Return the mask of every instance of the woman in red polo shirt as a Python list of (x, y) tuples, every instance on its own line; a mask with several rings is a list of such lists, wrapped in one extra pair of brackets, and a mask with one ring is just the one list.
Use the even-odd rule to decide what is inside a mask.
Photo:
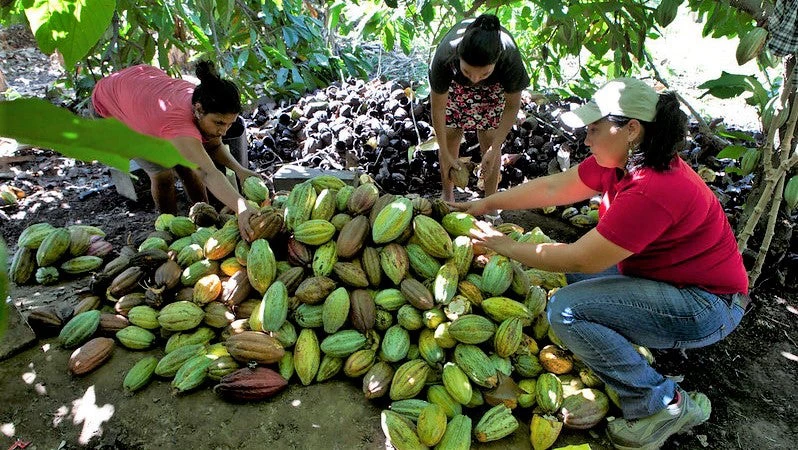
[(554, 332), (573, 353), (619, 394), (623, 418), (609, 422), (608, 433), (616, 449), (660, 448), (668, 437), (707, 420), (709, 400), (701, 393), (686, 393), (674, 381), (656, 372), (634, 348), (633, 344), (654, 348), (693, 348), (711, 344), (727, 336), (740, 322), (748, 301), (748, 278), (731, 228), (718, 200), (702, 180), (676, 153), (684, 147), (688, 122), (674, 93), (659, 94), (640, 80), (621, 77), (602, 86), (588, 104), (562, 115), (562, 122), (572, 127), (588, 126), (585, 142), (593, 154), (577, 167), (559, 174), (535, 179), (511, 189), (474, 202), (453, 204), (455, 208), (477, 215), (493, 209), (521, 209), (570, 204), (602, 193), (598, 225), (572, 244), (518, 243), (482, 222), (472, 236), (487, 247), (531, 267), (567, 273), (570, 284), (555, 292), (548, 306), (548, 317)]
[(259, 211), (247, 205), (244, 198), (235, 190), (215, 164), (230, 168), (242, 183), (248, 176), (260, 176), (256, 173), (240, 165), (222, 142), (222, 138), (241, 112), (240, 93), (231, 81), (221, 79), (215, 72), (211, 62), (203, 61), (197, 64), (195, 72), (200, 81), (199, 86), (185, 80), (171, 78), (160, 69), (145, 64), (124, 69), (100, 80), (92, 93), (92, 104), (96, 113), (102, 117), (114, 117), (139, 133), (170, 140), (184, 158), (199, 166), (194, 170), (181, 166), (168, 168), (140, 159), (135, 160), (150, 176), (152, 197), (160, 213), (177, 213), (175, 182), (176, 175), (180, 177), (191, 202), (207, 202), (207, 188), (221, 202), (238, 215), (239, 228), (244, 238), (250, 240), (252, 232), (248, 219)]

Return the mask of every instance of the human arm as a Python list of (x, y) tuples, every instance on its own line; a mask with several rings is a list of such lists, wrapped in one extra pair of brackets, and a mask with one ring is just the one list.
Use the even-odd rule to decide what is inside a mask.
[(503, 111), (498, 125), (495, 131), (493, 141), (489, 151), (501, 151), (501, 147), (512, 127), (515, 123), (517, 119), (517, 115), (520, 108), (521, 98), (521, 91), (513, 93), (505, 93), (505, 102)]
[(574, 243), (545, 243), (541, 244), (517, 242), (495, 229), (485, 222), (479, 221), (476, 229), (472, 230), (471, 235), (475, 242), (530, 267), (553, 272), (590, 273), (597, 273), (617, 264), (634, 253), (621, 247), (605, 238), (595, 229), (589, 231)]
[(573, 167), (567, 171), (543, 177), (533, 179), (509, 189), (472, 202), (449, 203), (454, 210), (466, 212), (472, 215), (481, 215), (493, 210), (517, 210), (572, 204), (591, 197), (598, 193), (583, 183), (579, 176), (577, 167)]
[(216, 163), (232, 170), (241, 183), (247, 178), (252, 176), (260, 178), (259, 174), (241, 165), (232, 155), (228, 146), (222, 143), (221, 138), (215, 138), (203, 144), (207, 153), (212, 160)]
[(237, 214), (239, 229), (243, 238), (249, 241), (253, 234), (253, 230), (249, 223), (250, 218), (259, 213), (256, 209), (248, 205), (244, 198), (237, 192), (222, 173), (218, 170), (198, 139), (191, 137), (178, 137), (170, 140), (184, 158), (198, 166), (197, 170), (205, 186), (218, 200)]
[(452, 157), (447, 145), (446, 120), (446, 106), (448, 99), (448, 90), (441, 93), (437, 93), (433, 91), (430, 96), (431, 102), (431, 107), (432, 123), (439, 149), (439, 155), (441, 163), (441, 170), (442, 176), (448, 178), (448, 173), (450, 168), (457, 164), (456, 158)]

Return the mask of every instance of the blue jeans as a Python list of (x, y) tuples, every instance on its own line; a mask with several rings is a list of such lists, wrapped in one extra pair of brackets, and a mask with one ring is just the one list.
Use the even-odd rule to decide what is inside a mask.
[(598, 274), (569, 274), (567, 278), (570, 284), (558, 290), (552, 297), (548, 306), (548, 317), (555, 335), (608, 385), (618, 392), (624, 419), (634, 419), (649, 416), (666, 407), (675, 396), (675, 382), (665, 377), (652, 368), (632, 344), (655, 348), (695, 348), (709, 345), (722, 339), (738, 325), (744, 313), (742, 307), (716, 295), (695, 287), (678, 288), (668, 283), (620, 275), (614, 268)]

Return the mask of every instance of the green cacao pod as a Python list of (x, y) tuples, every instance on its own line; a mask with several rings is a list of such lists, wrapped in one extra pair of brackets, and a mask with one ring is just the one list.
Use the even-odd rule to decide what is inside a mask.
[(784, 198), (790, 210), (794, 210), (797, 205), (798, 207), (798, 175), (793, 175), (786, 184), (784, 191)]
[(578, 391), (573, 395), (566, 397), (563, 401), (561, 407), (561, 415), (563, 419), (563, 423), (567, 428), (578, 429), (589, 429), (595, 426), (603, 420), (609, 410), (609, 398), (601, 390), (587, 388)]
[(451, 238), (444, 228), (438, 222), (431, 218), (426, 216), (420, 215), (413, 218), (413, 226), (414, 236), (418, 241), (419, 245), (423, 248), (426, 253), (434, 257), (447, 259), (452, 257), (453, 255)]
[(735, 54), (738, 65), (742, 65), (754, 58), (762, 51), (767, 40), (768, 32), (765, 28), (759, 27), (755, 27), (740, 38)]
[(260, 205), (266, 200), (269, 199), (269, 190), (262, 178), (253, 176), (245, 178), (242, 188), (242, 191), (246, 199), (250, 200)]
[(41, 244), (48, 235), (56, 229), (49, 223), (44, 222), (31, 225), (24, 229), (17, 240), (18, 247), (23, 247), (35, 250), (39, 248)]
[(35, 261), (35, 250), (22, 246), (18, 246), (10, 265), (9, 270), (9, 279), (17, 285), (21, 285), (26, 283), (30, 280), (34, 273), (36, 268)]
[(479, 344), (487, 341), (492, 338), (497, 328), (492, 321), (482, 316), (475, 314), (469, 314), (463, 316), (452, 322), (449, 328), (450, 335), (459, 342), (467, 344)]
[(149, 383), (151, 379), (158, 361), (155, 356), (146, 356), (138, 361), (127, 373), (123, 381), (123, 388), (128, 392), (134, 392), (143, 388)]
[(337, 332), (344, 324), (349, 316), (350, 308), (350, 297), (347, 289), (343, 287), (339, 287), (327, 296), (324, 302), (322, 310), (322, 319), (324, 331), (329, 334)]
[(758, 164), (761, 158), (761, 151), (757, 149), (753, 148), (749, 148), (743, 155), (741, 161), (741, 170), (743, 175), (747, 175), (753, 172)]
[(536, 400), (539, 407), (546, 413), (554, 413), (559, 409), (563, 401), (563, 389), (560, 381), (557, 376), (551, 373), (543, 373), (538, 378), (536, 385)]
[(70, 243), (70, 232), (64, 228), (57, 228), (46, 236), (37, 250), (36, 255), (37, 263), (39, 267), (51, 266), (67, 253)]
[(502, 255), (491, 256), (482, 273), (482, 290), (496, 296), (503, 294), (512, 284), (513, 276), (513, 272), (512, 263), (510, 259)]
[(160, 325), (164, 330), (173, 331), (183, 331), (192, 329), (198, 326), (202, 321), (204, 317), (204, 310), (196, 304), (186, 301), (178, 301), (167, 305), (158, 313), (158, 321)]
[(430, 404), (420, 412), (417, 422), (417, 432), (420, 442), (427, 446), (433, 446), (439, 442), (445, 432), (447, 423), (447, 417), (442, 408), (435, 404)]
[(321, 342), (320, 347), (322, 352), (330, 356), (338, 358), (344, 358), (365, 346), (367, 342), (367, 338), (361, 333), (355, 330), (342, 330), (328, 336)]
[(316, 219), (310, 219), (295, 226), (294, 231), (294, 239), (302, 243), (313, 246), (318, 246), (330, 241), (336, 230), (333, 224), (326, 220)]
[(101, 314), (99, 310), (91, 310), (79, 314), (75, 316), (66, 323), (59, 333), (59, 340), (64, 348), (69, 348), (76, 347), (84, 343), (93, 335), (99, 326)]
[(447, 362), (443, 368), (442, 378), (444, 387), (452, 398), (459, 403), (463, 405), (468, 404), (473, 394), (473, 389), (467, 375), (458, 365), (452, 362)]
[(317, 195), (315, 190), (310, 182), (306, 181), (297, 185), (292, 189), (285, 206), (284, 215), (286, 228), (290, 231), (294, 230), (296, 226), (310, 219), (311, 214), (314, 207)]
[(62, 263), (60, 267), (63, 272), (70, 274), (80, 274), (96, 270), (100, 268), (103, 262), (101, 257), (84, 255), (72, 258)]
[(294, 368), (303, 385), (308, 386), (316, 376), (319, 368), (321, 358), (321, 354), (318, 340), (315, 333), (312, 329), (305, 328), (301, 330), (294, 349)]
[(384, 410), (381, 414), (381, 425), (384, 434), (393, 447), (398, 450), (418, 450), (427, 448), (420, 440), (411, 422), (402, 416), (392, 411)]
[(170, 378), (174, 377), (178, 370), (182, 365), (193, 357), (205, 354), (206, 348), (205, 344), (189, 344), (181, 347), (167, 354), (158, 361), (154, 371), (155, 374), (161, 377)]
[(413, 216), (413, 206), (409, 199), (400, 196), (383, 208), (377, 215), (372, 228), (372, 241), (377, 244), (382, 244), (390, 242), (398, 238), (407, 228), (412, 220)]
[(428, 364), (422, 359), (415, 359), (402, 364), (395, 372), (391, 385), (389, 395), (393, 401), (412, 398), (419, 394), (424, 387), (430, 368)]
[(454, 450), (471, 448), (472, 424), (470, 417), (463, 415), (457, 415), (448, 422), (446, 430), (440, 441), (435, 448), (438, 450)]
[(263, 295), (276, 277), (276, 259), (268, 241), (264, 239), (259, 239), (252, 242), (250, 249), (247, 256), (247, 263), (246, 265), (248, 278), (252, 287)]
[(512, 415), (512, 411), (505, 404), (499, 404), (487, 411), (481, 418), (474, 428), (474, 434), (479, 442), (489, 442), (497, 440), (512, 434), (519, 426), (517, 419)]
[(154, 344), (156, 337), (151, 331), (145, 329), (134, 325), (130, 325), (118, 331), (116, 335), (117, 340), (124, 346), (130, 349), (137, 350), (141, 350), (149, 348)]

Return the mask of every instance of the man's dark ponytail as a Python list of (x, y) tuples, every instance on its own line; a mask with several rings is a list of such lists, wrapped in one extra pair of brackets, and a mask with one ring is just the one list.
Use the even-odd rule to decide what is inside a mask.
[(477, 67), (482, 67), (496, 63), (500, 57), (502, 49), (501, 34), (501, 28), (499, 20), (497, 16), (489, 14), (483, 14), (475, 19), (472, 23), (468, 25), (464, 34), (462, 40), (458, 46), (458, 56), (469, 65)]
[(215, 70), (212, 62), (208, 61), (200, 61), (195, 68), (195, 74), (200, 81), (200, 85), (195, 88), (192, 98), (192, 103), (198, 103), (202, 106), (204, 113), (236, 114), (240, 113), (242, 109), (239, 91), (235, 84), (228, 80), (221, 79)]

